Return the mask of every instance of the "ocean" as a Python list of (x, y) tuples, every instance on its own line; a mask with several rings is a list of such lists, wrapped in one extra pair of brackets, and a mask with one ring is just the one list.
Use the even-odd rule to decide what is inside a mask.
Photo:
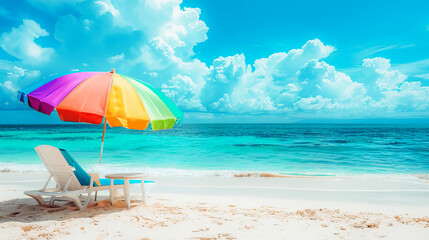
[(98, 165), (102, 131), (102, 125), (76, 124), (62, 125), (0, 125), (0, 171), (45, 171), (44, 166), (34, 150), (36, 146), (46, 144), (65, 149), (89, 171), (108, 172), (148, 172), (161, 175), (226, 176), (242, 173), (266, 172), (296, 175), (326, 175), (331, 176), (361, 174), (429, 174), (429, 125), (406, 125), (310, 124), (183, 124), (170, 130), (153, 131), (149, 130), (141, 131), (118, 128), (107, 128), (106, 133), (102, 163)]

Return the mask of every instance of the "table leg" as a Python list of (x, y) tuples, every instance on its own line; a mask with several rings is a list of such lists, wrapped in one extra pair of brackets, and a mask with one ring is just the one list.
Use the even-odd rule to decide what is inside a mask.
[(147, 202), (147, 198), (145, 190), (144, 182), (144, 178), (141, 178), (141, 185), (142, 197), (142, 201), (145, 205)]
[(110, 204), (113, 205), (114, 197), (114, 181), (115, 180), (111, 179), (110, 186)]
[(126, 201), (127, 207), (129, 210), (130, 206), (130, 202), (129, 189), (129, 179), (125, 179), (124, 182), (125, 183), (124, 186), (124, 190)]

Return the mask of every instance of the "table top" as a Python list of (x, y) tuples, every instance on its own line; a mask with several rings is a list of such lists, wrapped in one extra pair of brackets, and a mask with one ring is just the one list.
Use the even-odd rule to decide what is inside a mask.
[(142, 173), (118, 173), (116, 174), (111, 174), (105, 175), (105, 178), (112, 179), (128, 179), (143, 178), (148, 176)]

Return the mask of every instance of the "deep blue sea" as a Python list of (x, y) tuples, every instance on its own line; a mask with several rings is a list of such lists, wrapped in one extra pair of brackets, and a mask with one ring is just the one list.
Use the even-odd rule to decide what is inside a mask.
[(102, 164), (98, 166), (102, 129), (102, 125), (68, 124), (66, 125), (0, 125), (0, 170), (8, 168), (14, 171), (37, 171), (45, 169), (33, 148), (39, 145), (47, 144), (68, 150), (74, 158), (86, 168), (112, 172), (129, 171), (150, 171), (160, 174), (197, 175), (226, 175), (239, 172), (271, 172), (285, 174), (308, 175), (388, 174), (416, 174), (429, 173), (429, 125), (357, 125), (325, 124), (321, 125), (299, 124), (184, 124), (171, 130), (153, 131), (149, 130), (141, 131), (118, 128), (107, 128)]

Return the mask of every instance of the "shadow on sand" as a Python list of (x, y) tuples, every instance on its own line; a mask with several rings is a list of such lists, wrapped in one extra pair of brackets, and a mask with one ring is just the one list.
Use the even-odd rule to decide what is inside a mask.
[[(127, 211), (126, 204), (124, 201), (119, 201), (114, 203), (112, 207), (109, 202), (108, 199), (102, 198), (97, 202), (93, 201), (89, 203), (87, 209), (80, 211), (72, 203), (59, 201), (54, 204), (56, 205), (45, 205), (43, 206), (37, 205), (36, 201), (30, 198), (19, 198), (6, 201), (0, 202), (0, 223), (11, 222), (31, 223), (51, 220), (60, 221), (72, 218), (90, 218), (116, 212)], [(131, 200), (131, 209), (142, 204), (142, 201)]]

